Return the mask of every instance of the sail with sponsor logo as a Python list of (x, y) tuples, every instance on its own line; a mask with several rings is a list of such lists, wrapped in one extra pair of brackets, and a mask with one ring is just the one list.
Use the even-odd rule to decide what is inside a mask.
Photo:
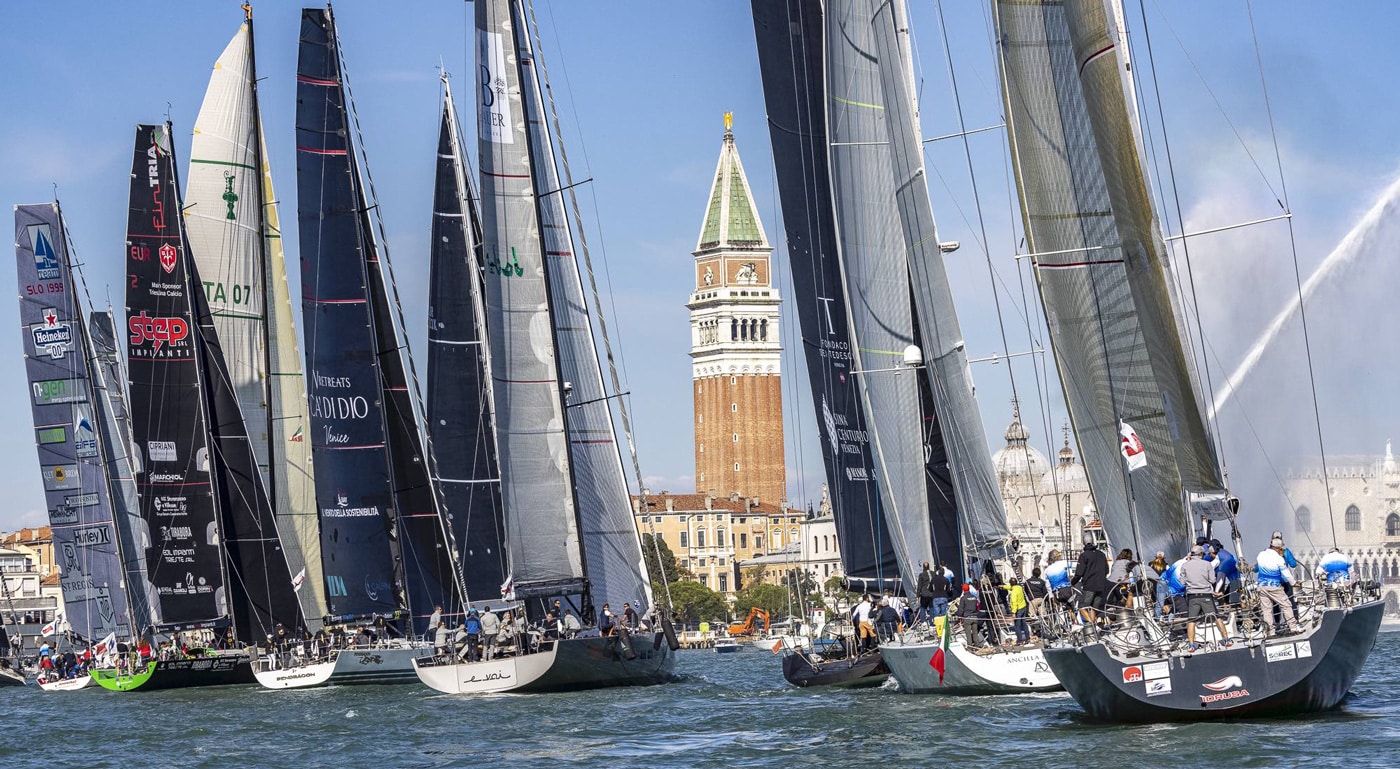
[(311, 428), (329, 612), (338, 616), (407, 613), (414, 634), (422, 634), (436, 604), (452, 611), (461, 606), (460, 562), (432, 480), (431, 460), (420, 424), (416, 381), (412, 380), (393, 281), (372, 221), (355, 136), (333, 17), (329, 9), (303, 10), (297, 80), (298, 212), (302, 261), (303, 311), (311, 409)]
[(206, 301), (210, 307), (232, 381), (248, 425), (249, 436), (275, 510), (290, 571), (301, 576), (297, 591), (305, 613), (314, 630), (326, 610), (310, 445), (304, 438), (308, 423), (306, 390), (293, 319), (271, 170), (265, 151), (258, 96), (251, 11), (216, 62), (194, 129), (185, 199), (185, 224)]
[(151, 620), (145, 594), (144, 556), (120, 528), (129, 522), (113, 494), (117, 489), (111, 476), (130, 473), (108, 459), (126, 446), (109, 431), (102, 368), (95, 355), (77, 286), (65, 224), (58, 203), (16, 206), (15, 223), (21, 330), (38, 455), (63, 598), (62, 618), (77, 636), (94, 642), (112, 633), (130, 639)]
[(443, 112), (439, 133), (430, 252), (428, 353), (426, 407), (442, 498), (461, 555), (464, 584), (469, 596), (490, 599), (509, 574), (505, 551), (505, 534), (485, 323), (484, 286), (480, 263), (481, 230), (476, 195), (467, 170), (451, 88), (444, 76)]
[(237, 639), (245, 643), (261, 640), (280, 623), (292, 629), (303, 623), (263, 481), (200, 282), (185, 239), (171, 133), (168, 125), (138, 125), (134, 152), (127, 250), (127, 292), (129, 391), (133, 439), (143, 459), (136, 475), (142, 513), (153, 538), (146, 553), (149, 578), (155, 588), (164, 630), (231, 626)]

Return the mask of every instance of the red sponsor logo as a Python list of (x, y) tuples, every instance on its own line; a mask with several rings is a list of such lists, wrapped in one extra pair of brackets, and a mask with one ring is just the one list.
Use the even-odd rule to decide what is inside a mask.
[(1122, 668), (1122, 677), (1124, 683), (1138, 682), (1143, 680), (1143, 672), (1141, 667), (1137, 666), (1130, 666)]
[(164, 244), (159, 248), (158, 253), (159, 260), (162, 267), (166, 273), (172, 273), (176, 267), (178, 255), (177, 250), (169, 244)]
[(1246, 689), (1236, 689), (1228, 691), (1200, 696), (1202, 704), (1206, 704), (1236, 699), (1249, 697), (1251, 693)]
[(149, 317), (144, 310), (140, 315), (129, 318), (130, 344), (141, 345), (147, 342), (152, 342), (154, 351), (159, 351), (164, 344), (175, 345), (188, 338), (188, 323), (180, 318)]

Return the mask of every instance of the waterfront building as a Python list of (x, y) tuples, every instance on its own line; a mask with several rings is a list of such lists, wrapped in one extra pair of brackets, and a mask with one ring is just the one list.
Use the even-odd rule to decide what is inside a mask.
[(1065, 428), (1062, 448), (1058, 451), (1056, 463), (1052, 466), (1043, 454), (1030, 444), (1031, 433), (1022, 422), (1018, 404), (1013, 401), (1013, 418), (1004, 434), (1005, 446), (994, 453), (992, 459), (1013, 540), (1013, 558), (1023, 576), (1028, 576), (1034, 566), (1044, 564), (1051, 550), (1078, 551), (1084, 531), (1097, 532), (1101, 529), (1091, 497), (1086, 473), (1070, 444), (1069, 430)]
[(781, 390), (780, 295), (773, 285), (770, 264), (771, 247), (764, 232), (734, 140), (731, 115), (725, 114), (725, 129), (719, 159), (695, 252), (695, 287), (689, 298), (695, 430), (695, 473), (697, 493), (723, 499), (733, 494), (781, 506), (786, 498), (786, 484)]
[[(1388, 615), (1400, 612), (1400, 469), (1388, 440), (1383, 455), (1328, 456), (1325, 476), (1320, 461), (1286, 473), (1285, 491), (1292, 513), (1281, 528), (1289, 546), (1310, 575), (1321, 557), (1332, 549), (1334, 535), (1336, 544), (1353, 562), (1353, 577), (1381, 582)], [(1250, 516), (1254, 512), (1243, 509), (1241, 515)], [(1252, 558), (1259, 548), (1245, 554)]]

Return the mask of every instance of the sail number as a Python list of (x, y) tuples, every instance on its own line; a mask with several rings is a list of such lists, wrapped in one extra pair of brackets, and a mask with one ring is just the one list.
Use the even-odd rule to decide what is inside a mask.
[(48, 283), (31, 284), (26, 286), (27, 295), (60, 294), (64, 292), (64, 284), (61, 282), (52, 282)]
[(210, 302), (225, 303), (231, 303), (235, 305), (247, 305), (252, 303), (252, 295), (251, 286), (246, 284), (231, 284), (227, 289), (222, 282), (203, 281), (207, 298)]

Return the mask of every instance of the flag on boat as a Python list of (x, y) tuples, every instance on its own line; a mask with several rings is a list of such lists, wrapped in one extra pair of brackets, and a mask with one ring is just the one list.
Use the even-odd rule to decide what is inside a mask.
[(304, 567), (292, 578), (292, 584), (294, 588), (294, 592), (299, 592), (306, 578), (306, 568)]
[(946, 651), (950, 643), (950, 629), (951, 623), (946, 615), (942, 617), (935, 618), (935, 622), (942, 621), (939, 646), (935, 651), (929, 662), (930, 666), (934, 668), (939, 674), (939, 684), (943, 685), (946, 668)]
[(506, 600), (515, 600), (514, 589), (513, 576), (508, 575), (505, 581), (500, 587), (502, 598)]
[(776, 640), (770, 650), (775, 654), (779, 654), (784, 646), (784, 639), (780, 638)]
[(41, 637), (48, 637), (53, 636), (56, 632), (58, 619), (56, 619), (44, 625), (41, 629)]
[(1121, 428), (1120, 432), (1122, 437), (1121, 446), (1129, 471), (1133, 471), (1146, 466), (1147, 460), (1144, 447), (1134, 429), (1127, 422), (1120, 422)]
[(299, 443), (303, 442), (304, 438), (303, 428), (299, 425), (293, 435), (289, 437), (289, 442), (295, 442)]
[(94, 656), (100, 657), (113, 651), (116, 644), (116, 638), (115, 631), (114, 631), (92, 648), (92, 652)]

